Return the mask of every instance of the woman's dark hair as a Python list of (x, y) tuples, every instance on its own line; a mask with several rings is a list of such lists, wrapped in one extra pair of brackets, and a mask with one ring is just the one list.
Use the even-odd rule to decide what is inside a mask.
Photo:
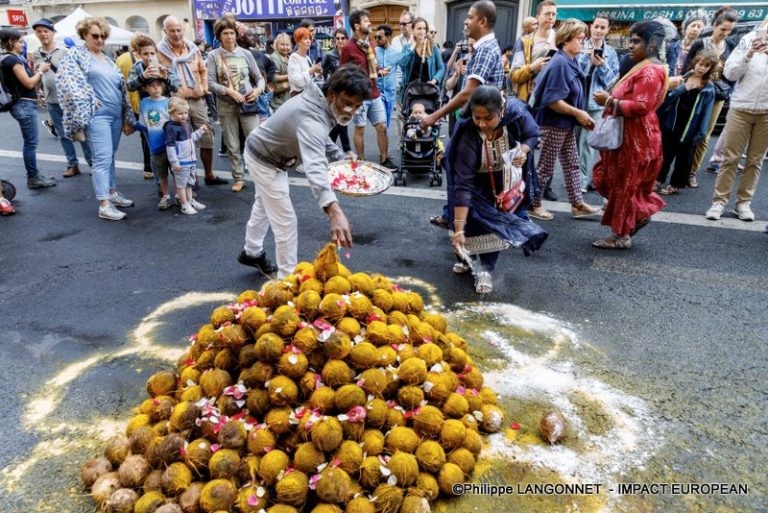
[(341, 93), (343, 92), (354, 97), (360, 98), (364, 101), (370, 99), (371, 93), (371, 81), (367, 73), (363, 71), (360, 67), (354, 64), (347, 64), (338, 68), (329, 78), (323, 86), (323, 92), (326, 96), (330, 92)]
[(17, 30), (13, 28), (4, 28), (0, 30), (0, 46), (2, 46), (2, 49), (6, 51), (10, 51), (13, 44), (14, 43), (22, 38), (21, 33)]
[(216, 38), (220, 40), (221, 33), (225, 30), (230, 29), (234, 31), (237, 36), (237, 28), (236, 21), (228, 17), (222, 17), (217, 20), (214, 24), (214, 33)]
[(337, 28), (334, 32), (334, 36), (335, 36), (339, 34), (343, 35), (346, 38), (348, 38), (348, 35), (346, 29), (342, 28)]
[(713, 17), (712, 26), (714, 27), (718, 26), (727, 21), (735, 23), (738, 21), (738, 15), (736, 11), (732, 7), (728, 6), (723, 6), (716, 11)]
[(630, 35), (635, 34), (639, 36), (644, 42), (646, 46), (646, 53), (651, 56), (659, 57), (661, 48), (666, 34), (664, 26), (660, 23), (655, 21), (641, 21), (632, 25), (630, 29)]
[(688, 70), (693, 70), (698, 63), (702, 62), (710, 65), (709, 70), (702, 76), (702, 80), (706, 83), (711, 79), (711, 75), (715, 71), (720, 59), (719, 55), (713, 50), (707, 50), (698, 52), (689, 65)]
[(497, 87), (482, 85), (475, 89), (462, 113), (462, 117), (471, 117), (472, 112), (475, 107), (481, 106), (492, 113), (502, 114), (504, 106), (504, 99), (502, 93)]

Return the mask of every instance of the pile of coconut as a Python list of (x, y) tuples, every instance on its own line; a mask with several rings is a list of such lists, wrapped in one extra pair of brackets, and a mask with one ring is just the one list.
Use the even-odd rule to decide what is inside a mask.
[(468, 481), (482, 447), (482, 434), (500, 431), (504, 417), (494, 392), (483, 385), (483, 377), (468, 354), (466, 340), (449, 330), (444, 316), (425, 310), (420, 294), (403, 290), (384, 276), (352, 273), (340, 263), (335, 246), (327, 245), (313, 263), (301, 262), (287, 279), (265, 283), (261, 291), (244, 291), (235, 303), (215, 308), (208, 323), (200, 328), (175, 370), (159, 371), (147, 381), (148, 398), (137, 407), (123, 435), (111, 440), (102, 456), (86, 463), (81, 476), (98, 506), (112, 513), (208, 513), (231, 512), (396, 513), (427, 512), (439, 496), (454, 496), (454, 485)]

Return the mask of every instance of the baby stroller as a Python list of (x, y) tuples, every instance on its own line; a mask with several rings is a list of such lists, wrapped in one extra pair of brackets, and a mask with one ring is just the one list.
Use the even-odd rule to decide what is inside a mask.
[(423, 174), (430, 173), (429, 185), (442, 185), (442, 179), (441, 170), (438, 166), (438, 148), (440, 127), (439, 123), (429, 129), (426, 133), (421, 131), (418, 120), (408, 120), (413, 104), (418, 103), (423, 104), (428, 115), (434, 112), (439, 108), (440, 89), (437, 85), (421, 82), (412, 82), (406, 86), (402, 100), (403, 117), (407, 120), (404, 124), (400, 145), (401, 156), (399, 168), (394, 172), (394, 185), (406, 185), (405, 172), (412, 174)]

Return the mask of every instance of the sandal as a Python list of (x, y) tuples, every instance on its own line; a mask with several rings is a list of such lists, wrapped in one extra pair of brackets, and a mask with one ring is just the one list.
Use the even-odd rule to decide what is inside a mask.
[(441, 228), (448, 229), (450, 228), (448, 219), (441, 215), (438, 215), (430, 217), (429, 222), (433, 225)]
[(653, 186), (652, 188), (652, 192), (654, 192), (658, 193), (661, 187), (661, 183), (657, 181), (655, 181)]
[(486, 271), (480, 271), (475, 277), (475, 287), (476, 293), (483, 295), (491, 293), (493, 289), (492, 280), (491, 274)]
[(671, 185), (667, 185), (666, 187), (662, 188), (657, 192), (662, 195), (672, 195), (680, 193), (678, 188)]
[(604, 249), (629, 249), (632, 247), (632, 243), (631, 239), (629, 235), (620, 237), (614, 236), (616, 235), (612, 235), (604, 239), (597, 240), (592, 243), (593, 247)]
[(553, 219), (554, 215), (542, 207), (536, 207), (528, 212), (529, 217), (541, 220), (547, 221)]
[(453, 265), (452, 270), (454, 273), (459, 274), (465, 274), (471, 271), (471, 267), (465, 262), (458, 262)]

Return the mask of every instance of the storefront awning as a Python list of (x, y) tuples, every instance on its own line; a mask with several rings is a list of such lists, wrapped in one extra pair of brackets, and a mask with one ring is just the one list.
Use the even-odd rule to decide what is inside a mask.
[(653, 19), (658, 17), (662, 17), (674, 21), (683, 21), (690, 13), (702, 9), (711, 18), (717, 9), (724, 3), (731, 6), (738, 14), (740, 21), (760, 21), (768, 17), (768, 5), (764, 2), (724, 2), (720, 0), (713, 1), (669, 0), (663, 3), (642, 2), (637, 4), (625, 5), (617, 5), (616, 0), (558, 0), (558, 19), (574, 18), (584, 21), (591, 21), (599, 14), (606, 16), (611, 20), (618, 22), (633, 22)]

